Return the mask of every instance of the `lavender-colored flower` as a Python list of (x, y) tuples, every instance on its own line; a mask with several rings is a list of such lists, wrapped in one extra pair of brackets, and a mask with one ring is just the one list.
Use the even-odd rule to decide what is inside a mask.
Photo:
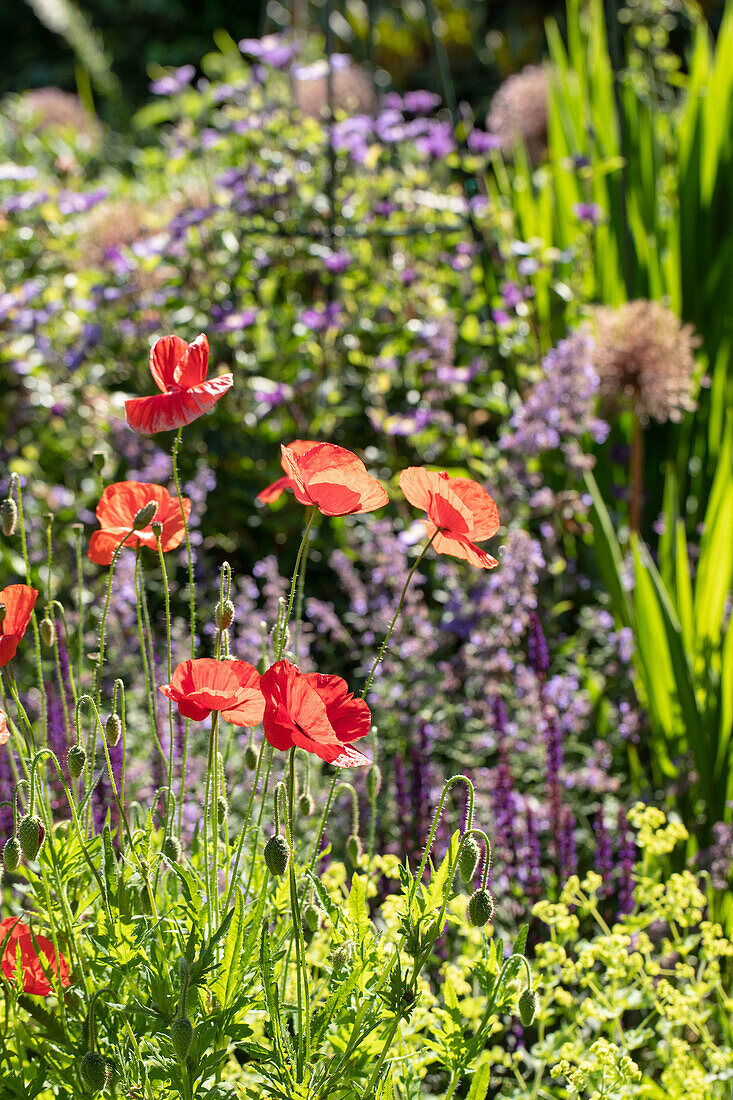
[(242, 52), (275, 69), (284, 69), (289, 65), (298, 52), (298, 47), (296, 43), (276, 34), (272, 34), (257, 38), (245, 38), (239, 42), (239, 48)]
[(435, 120), (431, 124), (427, 133), (417, 139), (416, 146), (419, 151), (430, 158), (440, 159), (447, 156), (456, 150), (456, 144), (453, 129), (450, 123)]
[(258, 309), (248, 309), (236, 312), (225, 313), (222, 318), (211, 326), (212, 330), (216, 332), (239, 332), (252, 325), (256, 320), (258, 316)]
[(424, 90), (407, 91), (403, 98), (403, 105), (405, 110), (414, 114), (427, 114), (439, 107), (442, 99), (437, 94)]
[(342, 320), (342, 311), (337, 302), (329, 302), (321, 307), (309, 307), (301, 311), (298, 321), (313, 332), (323, 332), (329, 329), (339, 328)]
[(528, 639), (528, 653), (530, 665), (538, 677), (544, 679), (549, 669), (549, 652), (546, 640), (539, 617), (536, 612), (532, 611), (529, 616), (530, 622), (530, 627)]
[(591, 227), (595, 227), (599, 225), (603, 217), (603, 210), (598, 204), (591, 202), (581, 202), (573, 206), (573, 212), (579, 221), (586, 223)]
[(602, 805), (596, 812), (593, 823), (593, 829), (596, 841), (596, 848), (594, 865), (595, 869), (601, 876), (603, 880), (602, 894), (608, 894), (612, 887), (614, 867), (613, 851), (610, 836), (605, 822), (603, 809)]
[(186, 64), (163, 76), (153, 81), (149, 85), (150, 90), (153, 94), (163, 96), (174, 96), (188, 87), (195, 74), (195, 67), (190, 64)]
[(623, 807), (618, 811), (618, 832), (619, 836), (618, 851), (618, 917), (634, 912), (634, 888), (633, 873), (636, 855), (636, 846)]

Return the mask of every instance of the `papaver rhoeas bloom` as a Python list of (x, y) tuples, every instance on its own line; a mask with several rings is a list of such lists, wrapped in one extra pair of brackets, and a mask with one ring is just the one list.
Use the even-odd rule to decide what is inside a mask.
[[(145, 526), (132, 532), (124, 543), (125, 547), (147, 546), (157, 550), (157, 540), (152, 528), (152, 522), (162, 523), (161, 546), (164, 553), (176, 549), (182, 542), (186, 531), (178, 499), (171, 496), (164, 487), (154, 484), (127, 481), (112, 484), (105, 489), (95, 512), (102, 529), (93, 533), (90, 540), (88, 557), (98, 565), (110, 565), (116, 549), (131, 530), (136, 516), (148, 503), (155, 502), (157, 508)], [(191, 501), (183, 497), (183, 507), (187, 521), (191, 510)]]
[(6, 666), (15, 655), (19, 644), (29, 624), (38, 595), (37, 590), (24, 584), (9, 585), (0, 592), (0, 667)]
[(33, 942), (30, 927), (18, 918), (8, 917), (0, 921), (0, 950), (2, 954), (0, 961), (0, 968), (6, 979), (13, 984), (17, 968), (17, 951), (19, 945), (23, 984), (23, 993), (46, 997), (54, 991), (43, 969), (59, 978), (61, 986), (68, 986), (70, 982), (68, 965), (64, 957), (60, 953), (57, 959), (53, 943), (45, 937), (37, 933), (33, 934), (39, 951), (45, 956), (43, 966)]
[(209, 350), (208, 338), (202, 333), (190, 344), (175, 335), (163, 337), (157, 340), (150, 351), (150, 370), (156, 384), (161, 391), (159, 395), (131, 399), (125, 402), (126, 420), (132, 429), (147, 435), (174, 429), (187, 425), (209, 410), (233, 384), (233, 376), (228, 373), (207, 381)]
[(491, 496), (478, 484), (467, 478), (449, 477), (447, 473), (429, 471), (423, 468), (411, 467), (402, 471), (399, 478), (400, 488), (409, 502), (428, 513), (424, 522), (435, 550), (467, 561), (481, 568), (492, 568), (498, 565), (497, 560), (473, 543), (482, 541), (495, 535), (500, 525), (498, 510)]
[[(285, 476), (278, 479), (267, 487), (257, 495), (257, 499), (265, 503), (272, 503), (278, 499), (285, 490), (293, 490), (293, 485), (289, 477)], [(319, 441), (303, 440), (295, 440), (287, 445), (287, 450), (292, 452), (299, 457), (319, 445)]]
[(254, 667), (245, 661), (220, 661), (208, 658), (183, 661), (175, 670), (170, 683), (158, 688), (161, 692), (176, 703), (182, 716), (198, 721), (205, 720), (212, 711), (219, 711), (224, 719), (238, 726), (255, 726), (262, 720), (265, 703), (260, 686), (260, 675)]
[(339, 767), (353, 767), (368, 764), (369, 760), (350, 743), (367, 735), (371, 725), (370, 709), (363, 700), (354, 698), (345, 681), (338, 676), (315, 673), (302, 674), (291, 662), (281, 660), (269, 668), (261, 677), (261, 687), (265, 700), (263, 727), (266, 739), (277, 749), (283, 751), (298, 746)]
[(299, 454), (293, 449), (281, 445), (281, 461), (289, 483), (297, 500), (302, 504), (316, 506), (323, 515), (334, 516), (368, 512), (383, 506), (388, 502), (387, 493), (377, 480), (368, 473), (362, 461), (354, 454), (346, 449), (327, 443), (321, 443)]
[(8, 742), (10, 734), (8, 725), (7, 716), (4, 711), (0, 710), (0, 746), (4, 745)]

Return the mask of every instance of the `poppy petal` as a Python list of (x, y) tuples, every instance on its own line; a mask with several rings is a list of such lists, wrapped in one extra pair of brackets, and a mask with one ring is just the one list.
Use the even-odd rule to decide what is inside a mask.
[(222, 711), (222, 717), (234, 725), (245, 727), (257, 726), (263, 719), (265, 707), (265, 702), (261, 692), (255, 688), (244, 689), (242, 699), (235, 707)]
[(351, 742), (367, 735), (371, 727), (371, 715), (368, 705), (364, 700), (355, 698), (348, 688), (347, 682), (338, 676), (314, 673), (303, 676), (313, 686), (325, 704), (327, 716), (337, 738), (342, 742)]
[(430, 502), (430, 494), (434, 487), (434, 480), (436, 476), (432, 472), (420, 467), (411, 467), (402, 470), (399, 476), (399, 486), (406, 499), (415, 507), (427, 512)]
[(452, 478), (449, 484), (453, 493), (458, 496), (464, 505), (471, 512), (471, 524), (468, 534), (473, 541), (482, 541), (493, 537), (497, 532), (500, 526), (499, 512), (496, 504), (487, 491), (480, 485), (470, 479), (462, 478)]
[(147, 397), (134, 398), (124, 402), (127, 421), (130, 427), (142, 434), (154, 434), (161, 431), (173, 430), (189, 424), (211, 408), (233, 384), (233, 375), (225, 374), (185, 390), (177, 390), (173, 392)]
[(0, 667), (4, 667), (15, 657), (20, 639), (18, 635), (5, 635), (0, 638)]
[(188, 348), (187, 342), (174, 334), (157, 339), (150, 351), (149, 360), (151, 374), (159, 389), (163, 392), (175, 384), (175, 373), (177, 364)]
[(272, 483), (259, 493), (257, 495), (256, 499), (264, 503), (272, 503), (278, 499), (287, 490), (292, 488), (291, 480), (287, 477), (281, 477)]
[(29, 623), (38, 595), (38, 591), (30, 586), (22, 584), (9, 585), (0, 592), (0, 601), (5, 607), (5, 617), (3, 622), (0, 626), (0, 633), (23, 635)]
[(480, 548), (476, 546), (466, 537), (446, 535), (439, 531), (433, 542), (433, 548), (439, 553), (443, 553), (464, 560), (477, 567), (487, 569), (494, 568), (499, 564), (497, 560)]
[[(105, 530), (96, 531), (91, 535), (88, 550), (88, 559), (101, 566), (109, 566), (112, 561), (115, 551), (124, 538), (128, 531), (124, 531), (120, 534)], [(125, 542), (125, 546), (135, 546), (135, 535), (131, 535)]]
[(189, 389), (202, 383), (206, 378), (208, 369), (209, 351), (209, 344), (206, 335), (201, 333), (192, 343), (188, 344), (177, 364), (174, 373), (174, 381), (180, 388)]
[(0, 710), (0, 746), (4, 745), (8, 742), (10, 734), (6, 714)]

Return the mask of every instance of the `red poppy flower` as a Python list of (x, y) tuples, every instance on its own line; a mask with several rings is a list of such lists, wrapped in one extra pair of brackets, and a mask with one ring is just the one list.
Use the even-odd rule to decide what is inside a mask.
[(314, 673), (304, 674), (290, 662), (281, 660), (269, 668), (261, 677), (261, 687), (265, 700), (263, 727), (266, 739), (277, 749), (284, 751), (296, 746), (300, 747), (339, 767), (353, 767), (368, 764), (370, 760), (349, 743), (368, 735), (371, 724), (370, 709), (363, 700), (354, 698), (345, 681), (337, 676)]
[(254, 667), (245, 661), (220, 661), (208, 658), (183, 661), (175, 670), (170, 683), (160, 686), (159, 690), (169, 698), (176, 702), (182, 716), (199, 721), (204, 720), (213, 711), (220, 711), (224, 719), (238, 726), (255, 726), (262, 720), (265, 702), (260, 686), (260, 675)]
[[(116, 549), (131, 529), (136, 515), (153, 500), (157, 505), (157, 510), (145, 526), (131, 534), (125, 543), (125, 547), (134, 547), (142, 545), (157, 549), (157, 541), (151, 525), (153, 521), (162, 523), (161, 545), (164, 552), (176, 549), (184, 539), (185, 529), (179, 501), (159, 485), (129, 481), (111, 484), (105, 489), (96, 508), (96, 515), (102, 529), (94, 532), (90, 540), (88, 557), (98, 565), (110, 565)], [(188, 498), (182, 498), (186, 521), (190, 515), (191, 503)]]
[(16, 655), (17, 647), (29, 624), (38, 593), (34, 588), (23, 584), (15, 584), (7, 587), (0, 592), (0, 607), (4, 607), (4, 615), (0, 612), (0, 667), (4, 667)]
[(315, 505), (323, 515), (336, 516), (367, 512), (381, 507), (388, 502), (387, 493), (377, 480), (369, 475), (362, 461), (349, 450), (327, 443), (322, 443), (310, 448), (300, 455), (293, 449), (281, 445), (281, 461), (291, 487), (297, 500), (304, 505)]
[[(31, 928), (18, 918), (8, 917), (0, 921), (0, 950), (2, 954), (0, 961), (0, 968), (7, 979), (13, 984), (17, 967), (16, 959), (19, 944), (21, 965), (23, 976), (23, 993), (46, 997), (54, 991), (45, 973), (31, 935)], [(62, 986), (68, 986), (70, 982), (68, 965), (63, 955), (56, 956), (53, 943), (45, 937), (34, 932), (34, 936), (38, 949), (44, 957), (44, 966), (47, 971), (58, 977)]]
[(4, 745), (8, 742), (10, 734), (7, 720), (7, 716), (4, 711), (0, 710), (0, 746)]
[[(293, 490), (293, 485), (289, 477), (285, 476), (278, 479), (267, 487), (257, 495), (257, 499), (265, 503), (271, 503), (277, 500), (285, 490)], [(302, 456), (308, 451), (319, 445), (318, 441), (304, 440), (296, 440), (287, 445), (287, 450), (292, 452), (298, 456)]]
[(429, 536), (434, 537), (433, 546), (437, 552), (463, 559), (476, 566), (488, 569), (498, 565), (497, 560), (473, 543), (495, 536), (500, 524), (498, 510), (491, 496), (478, 484), (467, 478), (450, 478), (446, 472), (433, 472), (416, 466), (402, 470), (399, 479), (400, 488), (409, 502), (428, 513), (424, 521)]
[(209, 410), (233, 384), (233, 376), (228, 373), (207, 381), (209, 346), (207, 338), (202, 332), (191, 344), (174, 335), (163, 337), (157, 340), (150, 351), (150, 368), (154, 381), (162, 392), (158, 395), (131, 399), (125, 402), (126, 420), (132, 429), (144, 434), (150, 434), (179, 428), (190, 423)]

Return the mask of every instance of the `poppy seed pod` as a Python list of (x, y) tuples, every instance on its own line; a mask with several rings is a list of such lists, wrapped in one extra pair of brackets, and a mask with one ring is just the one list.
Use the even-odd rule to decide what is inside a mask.
[(104, 453), (100, 451), (94, 451), (92, 455), (92, 461), (94, 469), (97, 474), (100, 474), (104, 468), (106, 459)]
[(108, 716), (105, 725), (105, 734), (108, 745), (113, 747), (117, 745), (122, 734), (122, 722), (118, 715), (113, 713)]
[(228, 800), (222, 795), (220, 795), (217, 800), (217, 819), (219, 825), (223, 824), (228, 814)]
[(36, 859), (45, 836), (45, 831), (41, 819), (35, 815), (27, 815), (21, 819), (18, 828), (18, 838), (23, 854), (27, 860), (32, 861)]
[(352, 865), (356, 866), (359, 862), (362, 856), (363, 851), (360, 837), (356, 834), (352, 834), (347, 838), (346, 850), (348, 858)]
[(55, 625), (53, 621), (48, 617), (44, 617), (39, 624), (39, 628), (42, 642), (46, 648), (52, 648), (54, 644), (56, 636)]
[(494, 912), (494, 901), (490, 892), (485, 889), (479, 889), (470, 896), (468, 907), (468, 919), (470, 924), (475, 927), (482, 927), (490, 921)]
[(183, 1016), (173, 1020), (170, 1029), (170, 1037), (176, 1056), (181, 1064), (185, 1062), (193, 1041), (194, 1033), (193, 1026), (187, 1017)]
[(149, 500), (143, 507), (138, 510), (134, 516), (132, 525), (134, 530), (139, 531), (149, 525), (154, 518), (158, 510), (158, 502), (154, 500)]
[(533, 1023), (539, 1007), (539, 997), (536, 991), (533, 989), (526, 988), (519, 997), (518, 1006), (520, 1018), (523, 1026), (528, 1027)]
[(267, 868), (272, 875), (278, 877), (284, 874), (288, 866), (290, 858), (290, 849), (286, 838), (281, 834), (276, 834), (270, 838), (265, 846), (264, 853), (264, 857)]
[(2, 532), (7, 538), (14, 534), (16, 528), (18, 516), (18, 511), (16, 503), (12, 498), (9, 497), (4, 499), (0, 505), (0, 525)]
[(98, 1052), (88, 1051), (83, 1057), (79, 1066), (79, 1074), (85, 1088), (91, 1092), (100, 1092), (108, 1083), (110, 1072), (106, 1061)]
[(71, 746), (67, 755), (67, 765), (70, 777), (77, 780), (83, 772), (86, 764), (87, 756), (86, 752), (83, 746), (77, 743)]
[(157, 540), (162, 534), (163, 529), (163, 525), (160, 520), (155, 519), (151, 524), (151, 529)]
[(349, 939), (342, 942), (342, 943), (335, 947), (331, 954), (331, 960), (334, 970), (339, 970), (349, 961), (352, 951), (352, 943)]
[(226, 630), (232, 625), (235, 615), (235, 605), (231, 600), (227, 599), (222, 602), (218, 602), (215, 609), (215, 624), (218, 630)]
[(244, 757), (245, 766), (250, 770), (254, 770), (256, 768), (258, 756), (257, 751), (251, 743), (246, 746)]
[(303, 910), (303, 916), (304, 924), (309, 928), (311, 932), (315, 932), (318, 929), (320, 920), (320, 911), (312, 902)]
[(314, 807), (314, 801), (310, 792), (304, 791), (299, 797), (299, 809), (302, 816), (308, 817), (313, 813)]
[(20, 862), (21, 856), (21, 849), (20, 844), (16, 836), (12, 836), (6, 843), (3, 850), (3, 862), (5, 869), (8, 873), (14, 872), (17, 868)]
[(165, 856), (170, 862), (175, 863), (179, 861), (181, 854), (181, 844), (179, 838), (171, 834), (166, 837), (163, 846), (163, 852)]
[(458, 867), (460, 876), (463, 883), (466, 884), (472, 881), (476, 873), (480, 857), (480, 849), (478, 844), (473, 836), (468, 836), (463, 842), (458, 862)]

